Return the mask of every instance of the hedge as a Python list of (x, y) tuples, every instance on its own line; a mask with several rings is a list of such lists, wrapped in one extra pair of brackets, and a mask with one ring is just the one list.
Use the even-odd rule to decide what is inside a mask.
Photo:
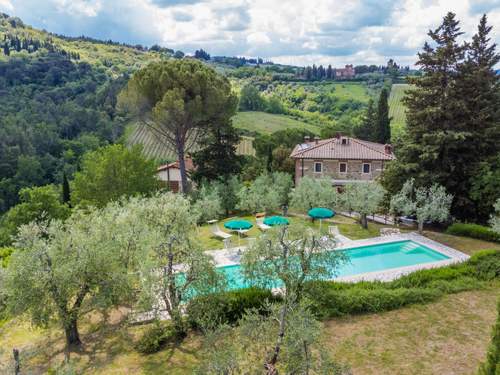
[(210, 326), (214, 327), (223, 324), (234, 324), (242, 317), (247, 310), (254, 309), (264, 312), (268, 303), (276, 302), (281, 300), (280, 296), (273, 295), (270, 290), (253, 287), (250, 288), (237, 290), (217, 293), (195, 297), (188, 304), (186, 310), (189, 324), (194, 328), (198, 328)]
[(476, 224), (455, 223), (447, 228), (446, 233), (454, 235), (463, 236), (489, 241), (496, 242), (500, 242), (500, 233), (495, 232), (491, 228), (484, 226)]

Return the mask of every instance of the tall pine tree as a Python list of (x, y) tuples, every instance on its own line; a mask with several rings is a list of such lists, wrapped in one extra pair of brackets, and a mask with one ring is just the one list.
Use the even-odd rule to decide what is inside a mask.
[(63, 203), (70, 205), (71, 197), (70, 187), (69, 182), (67, 178), (66, 172), (63, 173), (62, 192), (62, 199)]
[(370, 99), (365, 113), (362, 120), (361, 124), (353, 129), (354, 136), (357, 138), (368, 141), (375, 141), (375, 125), (377, 121), (376, 114), (374, 106), (374, 103), (372, 99)]
[[(427, 185), (437, 183), (443, 185), (449, 193), (454, 195), (452, 214), (459, 219), (468, 220), (483, 220), (487, 218), (478, 216), (475, 203), (471, 196), (471, 181), (475, 167), (480, 163), (484, 163), (485, 152), (493, 153), (498, 145), (498, 101), (498, 78), (493, 76), (492, 66), (497, 60), (493, 45), (489, 46), (487, 35), (490, 29), (486, 25), (486, 18), (482, 19), (478, 32), (472, 44), (459, 43), (458, 39), (462, 33), (454, 14), (450, 12), (445, 16), (441, 25), (435, 30), (428, 32), (433, 44), (425, 43), (423, 51), (418, 54), (418, 62), (423, 74), (419, 77), (409, 78), (410, 83), (416, 88), (407, 92), (404, 102), (407, 107), (407, 126), (406, 137), (396, 150), (397, 161), (393, 162), (386, 171), (384, 178), (385, 187), (390, 191), (397, 191), (407, 178), (414, 177), (419, 185)], [(486, 151), (477, 151), (484, 146)]]

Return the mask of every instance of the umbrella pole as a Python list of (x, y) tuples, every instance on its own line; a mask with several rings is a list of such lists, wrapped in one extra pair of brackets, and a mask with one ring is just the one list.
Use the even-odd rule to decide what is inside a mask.
[(320, 234), (321, 236), (322, 223), (322, 219), (320, 218), (319, 235)]

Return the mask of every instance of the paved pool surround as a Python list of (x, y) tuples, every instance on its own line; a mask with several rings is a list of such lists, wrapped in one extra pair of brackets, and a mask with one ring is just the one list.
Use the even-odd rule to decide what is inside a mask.
[[(403, 234), (381, 237), (377, 237), (360, 240), (344, 240), (333, 249), (334, 251), (365, 246), (409, 240), (425, 246), (448, 257), (448, 259), (402, 267), (393, 268), (389, 269), (334, 278), (335, 280), (346, 282), (369, 281), (391, 281), (409, 273), (419, 270), (446, 266), (451, 264), (463, 262), (470, 258), (469, 256), (457, 250), (434, 241), (417, 233), (412, 232)], [(239, 247), (227, 250), (215, 250), (205, 252), (213, 257), (217, 267), (236, 265), (240, 264), (241, 255), (246, 249), (246, 247)]]

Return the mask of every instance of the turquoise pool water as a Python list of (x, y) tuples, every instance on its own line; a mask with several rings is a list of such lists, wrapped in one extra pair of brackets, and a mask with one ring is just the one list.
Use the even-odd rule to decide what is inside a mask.
[[(348, 256), (348, 261), (339, 267), (336, 277), (348, 276), (370, 272), (379, 271), (402, 267), (439, 261), (449, 259), (449, 257), (439, 252), (433, 250), (421, 244), (409, 240), (401, 241), (338, 250), (343, 252)], [(218, 267), (218, 271), (224, 273), (227, 280), (227, 289), (238, 289), (251, 286), (251, 283), (243, 278), (240, 265)]]

